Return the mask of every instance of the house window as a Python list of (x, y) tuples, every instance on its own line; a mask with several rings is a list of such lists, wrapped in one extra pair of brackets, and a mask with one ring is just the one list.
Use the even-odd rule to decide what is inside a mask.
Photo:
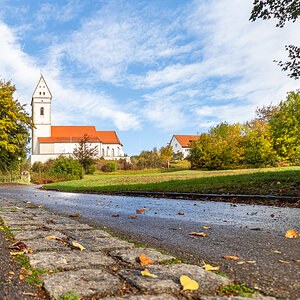
[(112, 157), (116, 156), (115, 155), (114, 152), (115, 152), (113, 147), (112, 149)]
[(43, 95), (45, 95), (45, 92), (43, 92)]
[(41, 107), (40, 110), (40, 115), (43, 116), (44, 116), (44, 107)]
[(106, 150), (102, 149), (102, 154), (103, 158), (105, 155), (105, 151)]
[(41, 95), (41, 92), (38, 93)]
[(117, 155), (120, 156), (120, 148), (118, 146), (117, 151)]
[(176, 142), (175, 147), (177, 147), (177, 143)]
[(107, 153), (106, 151), (107, 154), (105, 155), (109, 156), (109, 147), (107, 147)]

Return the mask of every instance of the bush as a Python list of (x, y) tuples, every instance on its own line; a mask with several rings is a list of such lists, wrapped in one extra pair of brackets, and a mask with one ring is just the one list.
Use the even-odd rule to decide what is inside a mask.
[(69, 179), (82, 179), (83, 177), (83, 171), (81, 165), (79, 161), (75, 160), (71, 157), (65, 157), (61, 156), (54, 161), (49, 171), (49, 175), (55, 177)]
[(32, 172), (37, 173), (41, 173), (43, 168), (43, 163), (41, 162), (36, 162), (32, 165), (31, 170)]
[(93, 164), (91, 165), (90, 165), (87, 171), (87, 174), (94, 174), (94, 173), (96, 170), (96, 166), (97, 165)]
[(111, 168), (109, 164), (107, 163), (103, 165), (101, 169), (103, 172), (111, 172)]
[(113, 172), (117, 170), (117, 166), (116, 162), (112, 161), (109, 161), (108, 163), (110, 166), (110, 172)]

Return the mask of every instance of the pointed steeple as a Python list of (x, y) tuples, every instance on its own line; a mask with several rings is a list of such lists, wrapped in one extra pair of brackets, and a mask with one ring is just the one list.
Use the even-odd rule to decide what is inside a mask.
[(44, 99), (43, 103), (44, 102), (50, 102), (52, 98), (52, 95), (50, 91), (42, 74), (41, 75), (40, 79), (35, 89), (33, 94), (32, 99), (31, 106), (34, 100)]

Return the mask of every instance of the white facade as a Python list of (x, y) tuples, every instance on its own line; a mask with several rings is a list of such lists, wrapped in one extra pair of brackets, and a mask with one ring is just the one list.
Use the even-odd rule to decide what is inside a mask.
[(190, 153), (190, 148), (186, 147), (182, 147), (182, 146), (178, 140), (177, 140), (175, 136), (173, 136), (171, 140), (170, 144), (172, 148), (174, 153), (180, 153), (180, 151), (183, 155), (183, 158), (186, 158)]
[[(65, 135), (59, 137), (55, 136), (52, 136), (52, 128), (62, 128), (65, 126), (57, 126), (51, 127), (51, 105), (52, 95), (42, 75), (33, 94), (31, 105), (32, 105), (32, 116), (35, 127), (32, 131), (32, 154), (30, 158), (31, 165), (36, 161), (45, 162), (49, 159), (54, 159), (61, 155), (70, 156), (79, 145), (79, 141), (84, 137), (82, 131), (76, 135), (65, 136)], [(124, 152), (121, 144), (115, 132), (101, 132), (103, 133), (113, 133), (106, 141), (108, 142), (102, 142), (102, 136), (105, 141), (105, 137), (95, 130), (94, 126), (68, 126), (72, 128), (81, 127), (92, 127), (96, 136), (92, 136), (94, 141), (90, 143), (91, 148), (97, 146), (98, 157), (104, 157), (104, 159), (115, 160), (122, 158), (124, 158)], [(72, 142), (72, 136), (75, 141), (77, 142)], [(100, 137), (96, 135), (100, 134)]]

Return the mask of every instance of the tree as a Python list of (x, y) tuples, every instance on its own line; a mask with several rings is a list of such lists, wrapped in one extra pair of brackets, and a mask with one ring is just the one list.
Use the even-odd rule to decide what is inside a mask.
[[(300, 14), (300, 0), (254, 0), (254, 5), (251, 13), (250, 20), (253, 21), (257, 20), (259, 18), (263, 19), (267, 19), (274, 18), (279, 20), (276, 26), (281, 28), (285, 26), (286, 22), (289, 21), (295, 22)], [(284, 46), (288, 52), (288, 56), (291, 61), (284, 62), (280, 61), (276, 61), (283, 71), (287, 71), (292, 72), (288, 76), (295, 79), (300, 79), (300, 47), (292, 45)]]
[(86, 134), (84, 134), (84, 138), (80, 141), (79, 146), (74, 149), (73, 154), (74, 158), (79, 161), (83, 168), (86, 174), (90, 174), (94, 173), (95, 169), (95, 158), (97, 157), (98, 153), (98, 147), (96, 146), (92, 147), (90, 143), (89, 144), (90, 137)]
[(300, 132), (300, 89), (295, 92), (289, 92), (286, 100), (280, 102), (279, 106), (279, 110), (273, 115), (269, 122), (273, 140), (273, 146), (275, 150), (280, 157), (284, 161), (288, 161), (294, 163), (299, 163), (300, 159), (300, 144), (299, 140)]
[(170, 160), (172, 159), (173, 155), (174, 155), (173, 150), (171, 145), (169, 145), (165, 147), (161, 147), (159, 153), (160, 151), (160, 158), (161, 158), (163, 163), (168, 166), (166, 167), (169, 168)]
[(33, 126), (33, 123), (29, 115), (25, 110), (25, 105), (21, 105), (19, 101), (13, 99), (13, 94), (16, 89), (11, 83), (0, 80), (0, 171), (5, 172), (16, 170), (21, 159), (24, 161), (29, 150), (28, 145), (30, 141), (30, 130)]
[(258, 120), (263, 121), (268, 123), (274, 114), (274, 113), (278, 112), (279, 108), (279, 106), (273, 105), (271, 104), (267, 106), (263, 106), (262, 108), (257, 107), (256, 111), (256, 115)]

